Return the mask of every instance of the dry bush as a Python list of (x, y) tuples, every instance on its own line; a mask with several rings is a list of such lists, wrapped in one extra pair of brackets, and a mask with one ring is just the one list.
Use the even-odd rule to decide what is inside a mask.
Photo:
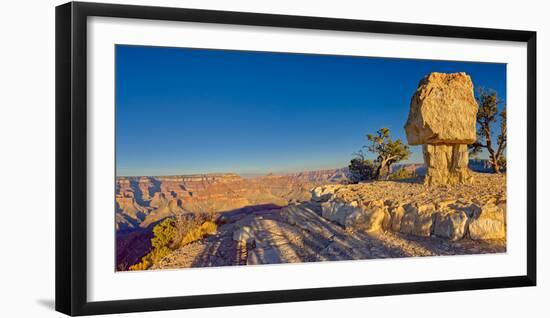
[(213, 220), (211, 214), (203, 213), (201, 214), (185, 214), (178, 217), (175, 221), (175, 226), (177, 229), (178, 236), (176, 240), (180, 247), (182, 245), (179, 244), (186, 235), (190, 232), (196, 229), (201, 226), (205, 222)]
[(208, 235), (214, 235), (217, 231), (217, 224), (211, 221), (207, 221), (195, 228), (189, 230), (182, 240), (179, 246), (183, 246), (196, 241), (200, 240)]
[(146, 270), (158, 262), (178, 248), (201, 239), (209, 235), (215, 234), (217, 230), (217, 226), (213, 219), (213, 214), (200, 214), (182, 215), (175, 218), (168, 218), (157, 224), (153, 229), (154, 236), (151, 240), (153, 249), (148, 254), (144, 256), (140, 262), (129, 267), (130, 270)]

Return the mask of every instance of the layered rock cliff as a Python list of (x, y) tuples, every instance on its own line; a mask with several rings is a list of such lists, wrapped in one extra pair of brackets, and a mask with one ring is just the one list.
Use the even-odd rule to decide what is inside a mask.
[(286, 206), (289, 202), (298, 201), (305, 201), (310, 199), (310, 190), (314, 185), (335, 182), (339, 182), (345, 179), (345, 169), (313, 171), (281, 175), (270, 175), (252, 178), (243, 178), (233, 173), (194, 175), (147, 177), (118, 177), (116, 183), (116, 221), (118, 230), (130, 230), (138, 227), (145, 228), (164, 218), (184, 213), (211, 213), (226, 212), (244, 208), (265, 205)]

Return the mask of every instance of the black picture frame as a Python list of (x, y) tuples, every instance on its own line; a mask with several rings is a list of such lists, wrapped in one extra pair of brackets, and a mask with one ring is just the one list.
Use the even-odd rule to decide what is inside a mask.
[[(511, 30), (355, 20), (191, 9), (91, 3), (71, 2), (56, 7), (56, 211), (56, 289), (55, 304), (56, 310), (69, 315), (83, 315), (209, 307), (376, 296), (455, 291), (526, 286), (536, 286), (536, 32)], [(87, 86), (87, 18), (91, 16), (178, 21), (343, 31), (389, 34), (525, 42), (527, 46), (527, 119), (527, 214), (527, 274), (523, 276), (453, 280), (342, 287), (253, 292), (227, 294), (173, 297), (92, 302), (87, 302), (87, 220), (86, 216), (87, 198), (87, 120), (86, 116)]]

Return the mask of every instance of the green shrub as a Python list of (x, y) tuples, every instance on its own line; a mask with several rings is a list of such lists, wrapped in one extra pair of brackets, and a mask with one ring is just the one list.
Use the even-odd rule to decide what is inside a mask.
[(171, 253), (175, 245), (177, 237), (177, 230), (175, 226), (176, 223), (174, 219), (168, 218), (157, 224), (153, 229), (154, 237), (150, 240), (153, 248), (147, 255), (145, 255), (139, 263), (130, 266), (130, 270), (145, 270), (154, 264), (158, 262), (164, 257)]
[(375, 164), (370, 160), (365, 160), (362, 154), (357, 154), (355, 158), (350, 161), (348, 178), (351, 183), (357, 183), (361, 181), (373, 180), (375, 174), (376, 168)]
[(178, 230), (176, 227), (176, 220), (168, 218), (156, 225), (153, 229), (154, 236), (151, 241), (153, 247), (159, 249), (163, 247), (169, 247), (173, 248), (177, 239), (178, 234)]
[(212, 217), (209, 213), (189, 216), (181, 216), (177, 218), (168, 218), (154, 226), (153, 231), (154, 236), (151, 240), (152, 250), (142, 258), (140, 262), (129, 267), (130, 270), (146, 270), (158, 262), (178, 248), (201, 239), (209, 235), (217, 233), (217, 227), (216, 223), (212, 221)]
[(390, 180), (396, 180), (409, 179), (417, 176), (416, 175), (413, 171), (408, 170), (404, 168), (400, 168), (392, 173), (389, 177)]

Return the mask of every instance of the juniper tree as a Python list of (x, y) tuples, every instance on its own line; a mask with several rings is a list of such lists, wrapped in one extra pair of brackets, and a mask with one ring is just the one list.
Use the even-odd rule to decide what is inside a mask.
[[(507, 140), (506, 107), (498, 96), (497, 91), (480, 88), (476, 99), (479, 107), (476, 119), (477, 131), (477, 140), (474, 144), (470, 145), (470, 152), (474, 155), (486, 149), (489, 155), (489, 162), (494, 172), (499, 173), (505, 168), (505, 151), (507, 144)], [(500, 119), (500, 130), (494, 141), (493, 128), (498, 119)], [(503, 105), (501, 109), (499, 113), (499, 105)]]
[(407, 159), (411, 153), (408, 145), (406, 145), (399, 139), (393, 140), (390, 136), (390, 130), (387, 128), (381, 128), (374, 134), (368, 134), (367, 138), (371, 143), (370, 145), (366, 145), (363, 147), (377, 156), (375, 162), (377, 166), (374, 175), (375, 179), (379, 179), (391, 171), (391, 166), (395, 163)]
[(376, 167), (372, 160), (367, 160), (362, 150), (354, 154), (355, 157), (351, 160), (349, 166), (348, 165), (349, 171), (349, 179), (352, 183), (356, 183), (362, 181), (370, 180), (374, 178)]

